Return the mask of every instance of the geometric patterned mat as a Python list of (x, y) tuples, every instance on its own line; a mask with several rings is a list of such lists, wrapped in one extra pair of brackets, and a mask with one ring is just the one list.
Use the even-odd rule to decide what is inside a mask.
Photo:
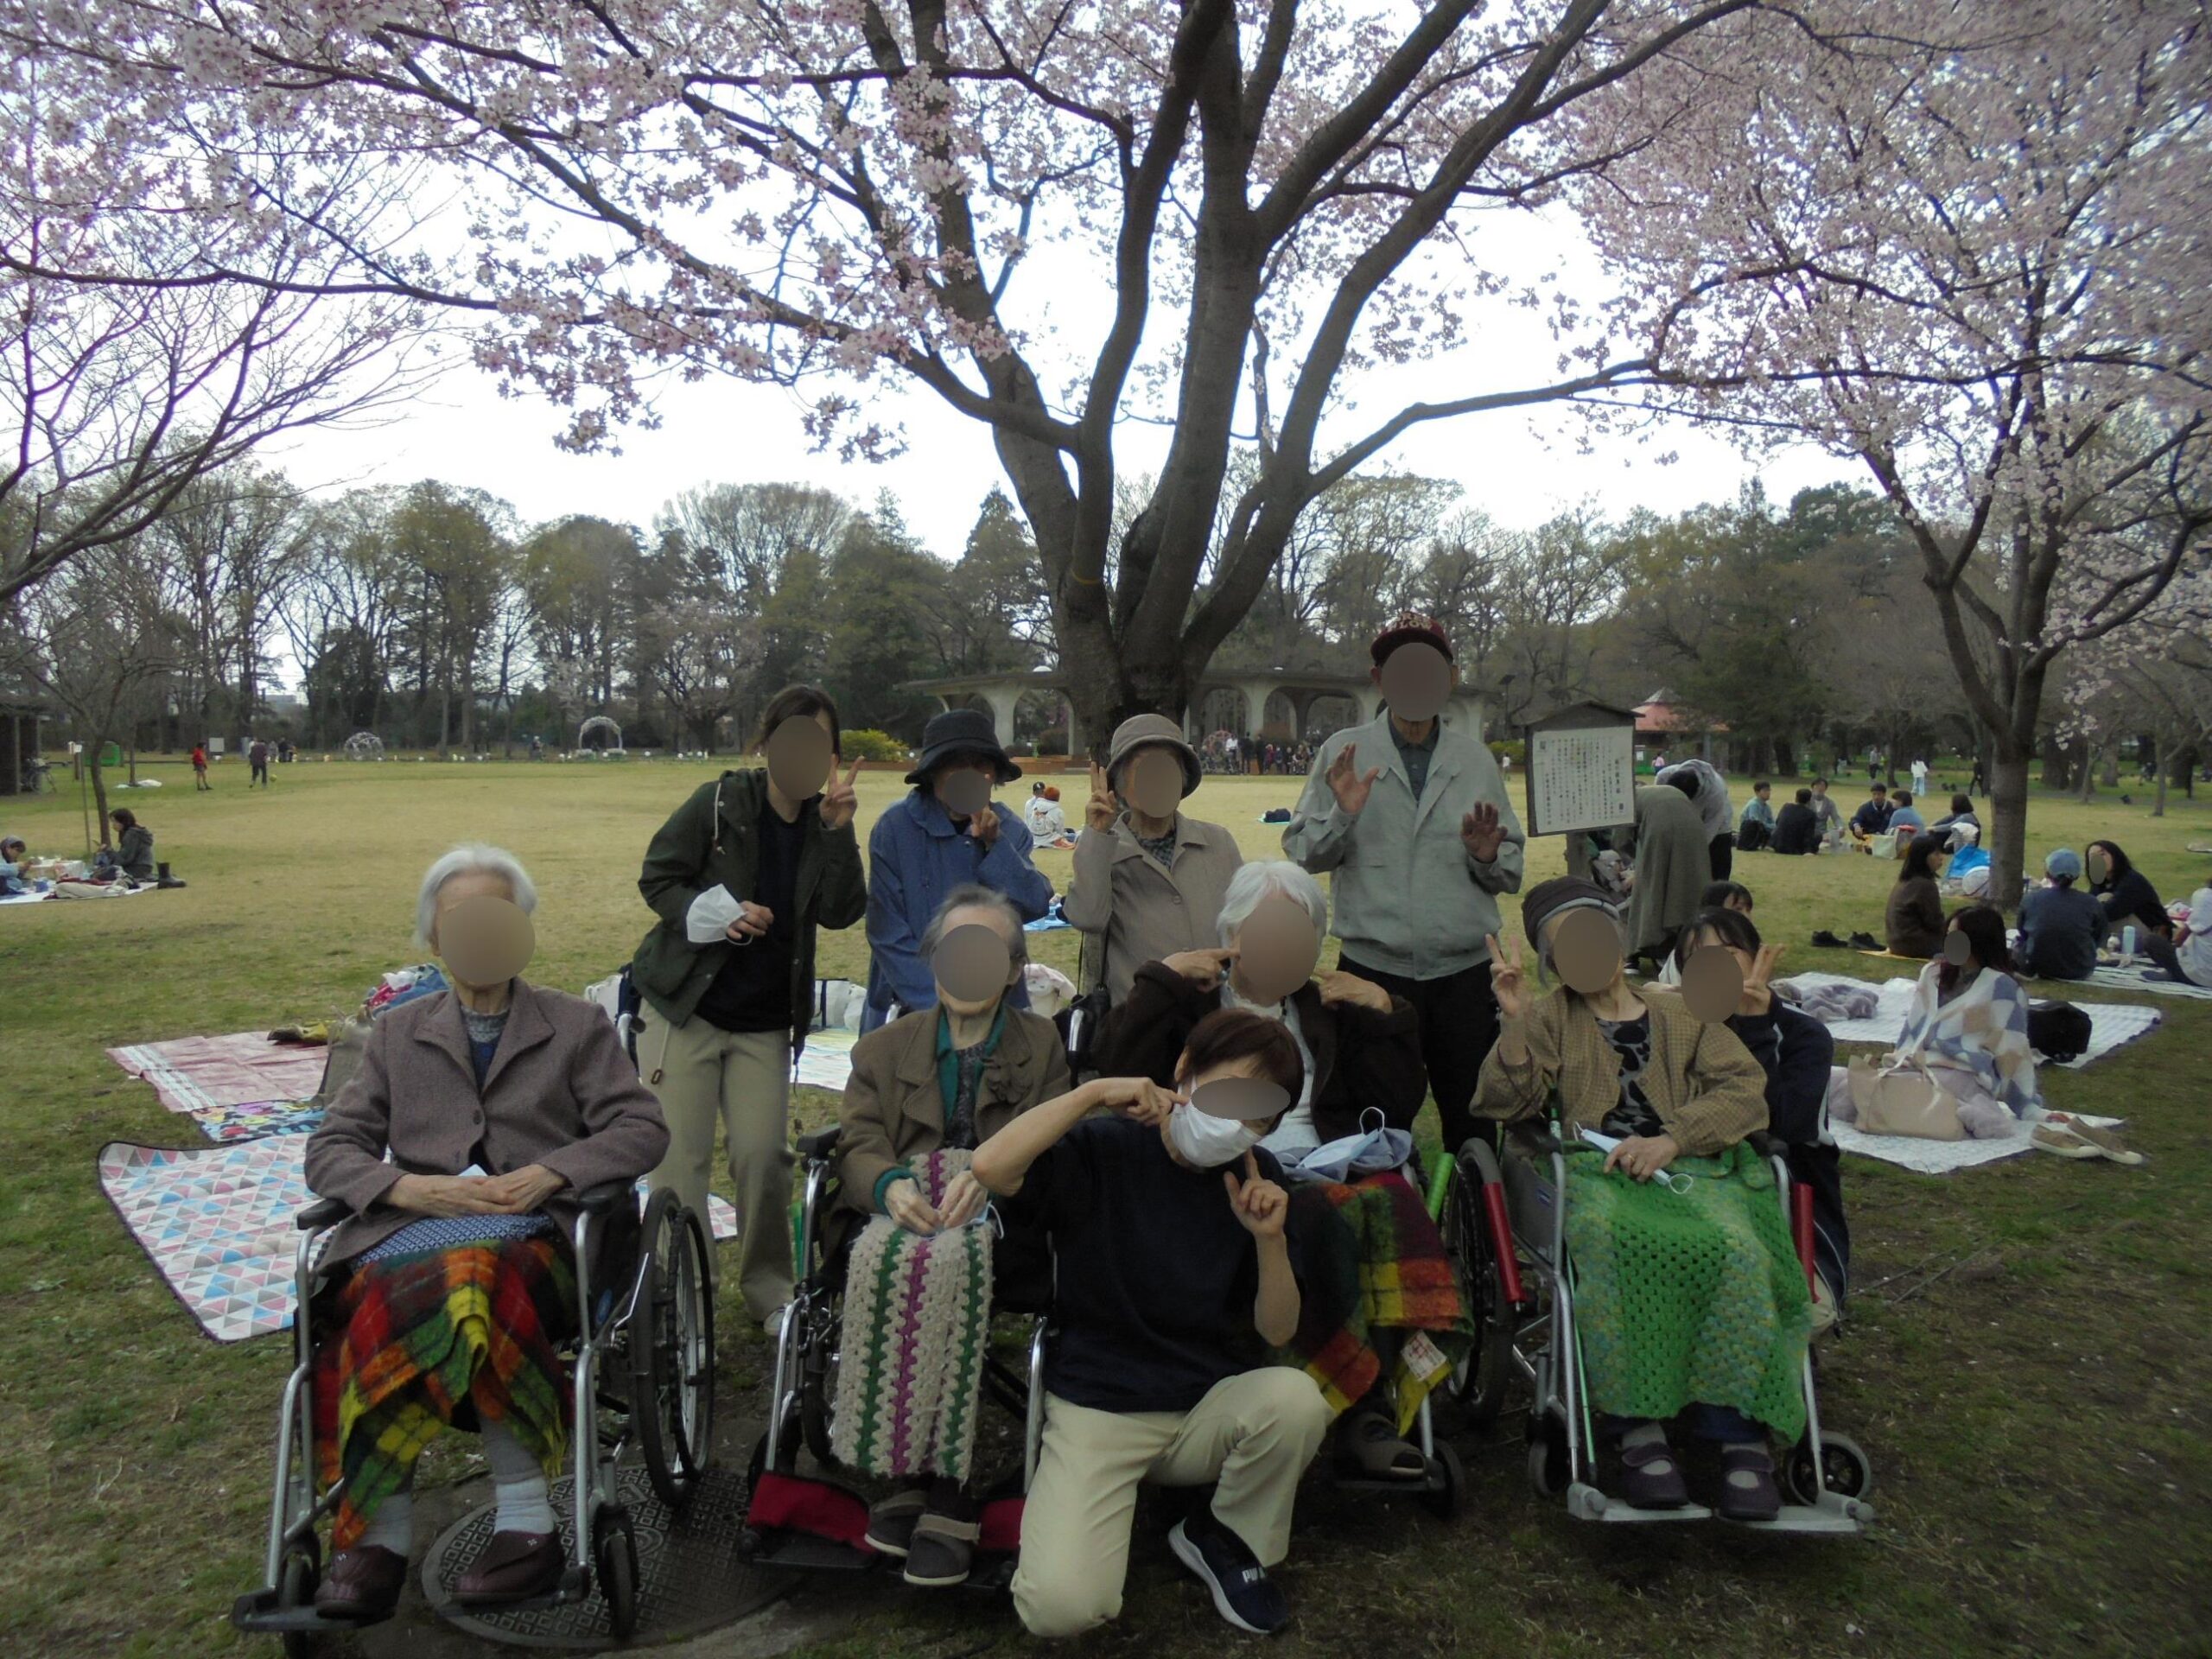
[[(288, 1132), (210, 1147), (154, 1147), (118, 1141), (102, 1147), (98, 1158), (98, 1179), (127, 1230), (149, 1255), (164, 1281), (208, 1336), (219, 1342), (233, 1342), (289, 1329), (293, 1308), (292, 1269), (298, 1236), (293, 1217), (313, 1200), (302, 1173), (307, 1135)], [(716, 1239), (735, 1236), (735, 1212), (717, 1196), (709, 1206)]]
[[(717, 1629), (765, 1607), (791, 1588), (789, 1575), (750, 1567), (736, 1554), (747, 1507), (747, 1486), (742, 1471), (724, 1465), (708, 1469), (680, 1520), (658, 1502), (642, 1469), (626, 1465), (618, 1471), (618, 1489), (634, 1525), (639, 1560), (639, 1616), (635, 1642), (664, 1643)], [(423, 1565), (420, 1582), (435, 1611), (455, 1628), (491, 1642), (551, 1650), (599, 1651), (616, 1647), (596, 1577), (589, 1597), (565, 1605), (531, 1609), (460, 1608), (447, 1601), (445, 1586), (471, 1564), (493, 1535), (495, 1508), (487, 1503), (465, 1516), (435, 1541)], [(551, 1500), (561, 1522), (563, 1548), (573, 1546), (573, 1479), (566, 1476), (552, 1484)]]
[(128, 1072), (152, 1084), (167, 1109), (180, 1112), (275, 1102), (295, 1103), (311, 1097), (321, 1086), (328, 1052), (323, 1046), (286, 1046), (271, 1043), (264, 1032), (191, 1037), (109, 1050), (107, 1054)]

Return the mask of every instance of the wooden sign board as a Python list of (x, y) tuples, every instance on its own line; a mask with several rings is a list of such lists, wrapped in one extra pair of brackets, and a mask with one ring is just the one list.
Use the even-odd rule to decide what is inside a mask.
[(1535, 836), (1606, 830), (1634, 820), (1635, 760), (1633, 715), (1585, 703), (1533, 723), (1527, 730), (1527, 833)]

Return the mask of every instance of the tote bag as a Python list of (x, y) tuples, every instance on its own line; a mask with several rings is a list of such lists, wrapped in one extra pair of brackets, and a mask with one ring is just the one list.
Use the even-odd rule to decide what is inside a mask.
[(1895, 1060), (1878, 1067), (1868, 1058), (1853, 1058), (1849, 1068), (1851, 1094), (1862, 1133), (1955, 1141), (1966, 1138), (1955, 1097), (1937, 1081), (1925, 1066), (1912, 1060)]

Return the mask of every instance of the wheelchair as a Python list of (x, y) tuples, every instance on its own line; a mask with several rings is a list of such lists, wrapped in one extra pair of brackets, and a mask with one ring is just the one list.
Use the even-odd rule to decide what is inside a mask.
[[(617, 1640), (634, 1633), (639, 1608), (639, 1554), (633, 1522), (619, 1493), (616, 1471), (633, 1445), (657, 1497), (679, 1513), (694, 1493), (711, 1459), (715, 1368), (713, 1306), (706, 1227), (668, 1188), (654, 1192), (639, 1219), (636, 1186), (622, 1181), (586, 1190), (573, 1233), (577, 1319), (565, 1348), (572, 1395), (573, 1534), (567, 1567), (557, 1590), (540, 1599), (500, 1604), (502, 1610), (569, 1605), (600, 1591)], [(310, 1311), (328, 1277), (319, 1262), (327, 1234), (350, 1213), (340, 1202), (324, 1198), (299, 1212), (296, 1263), (295, 1363), (283, 1390), (263, 1587), (237, 1598), (231, 1617), (240, 1631), (279, 1636), (292, 1659), (314, 1653), (321, 1637), (361, 1628), (361, 1622), (327, 1617), (312, 1605), (322, 1564), (318, 1524), (334, 1510), (344, 1482), (317, 1497), (311, 1384), (318, 1338)]]
[[(1616, 1523), (1711, 1519), (1713, 1510), (1694, 1503), (1675, 1510), (1637, 1510), (1596, 1485), (1597, 1441), (1585, 1383), (1573, 1269), (1565, 1246), (1566, 1150), (1554, 1122), (1536, 1133), (1510, 1132), (1503, 1163), (1485, 1141), (1468, 1141), (1448, 1173), (1440, 1172), (1440, 1225), (1478, 1327), (1475, 1349), (1446, 1389), (1478, 1425), (1496, 1421), (1515, 1382), (1529, 1386), (1528, 1474), (1540, 1497), (1566, 1498), (1568, 1512), (1579, 1519)], [(1873, 1520), (1872, 1461), (1854, 1440), (1821, 1427), (1810, 1346), (1801, 1367), (1807, 1424), (1803, 1437), (1779, 1462), (1785, 1505), (1774, 1521), (1735, 1522), (1762, 1531), (1852, 1535)], [(1781, 1205), (1809, 1286), (1814, 1274), (1815, 1243), (1810, 1192), (1791, 1182), (1783, 1143), (1762, 1132), (1750, 1141), (1772, 1169)]]
[[(824, 1229), (836, 1192), (842, 1128), (836, 1125), (798, 1137), (795, 1146), (804, 1178), (794, 1228), (798, 1274), (792, 1299), (779, 1321), (766, 1427), (753, 1454), (753, 1483), (757, 1500), (766, 1476), (795, 1482), (802, 1449), (825, 1471), (839, 1471), (832, 1444), (847, 1250), (831, 1248)], [(1051, 1282), (1049, 1263), (1041, 1264), (1040, 1282), (995, 1293), (994, 1316), (1020, 1322), (1024, 1363), (1020, 1371), (995, 1350), (985, 1356), (982, 1392), (1021, 1425), (1022, 1449), (1018, 1490), (1008, 1478), (985, 1502), (976, 1573), (967, 1581), (972, 1588), (1001, 1589), (1010, 1578), (1011, 1556), (1019, 1537), (1018, 1500), (1033, 1482), (1042, 1442)], [(860, 1542), (853, 1527), (764, 1524), (758, 1503), (738, 1545), (741, 1555), (757, 1566), (867, 1570), (886, 1559)]]

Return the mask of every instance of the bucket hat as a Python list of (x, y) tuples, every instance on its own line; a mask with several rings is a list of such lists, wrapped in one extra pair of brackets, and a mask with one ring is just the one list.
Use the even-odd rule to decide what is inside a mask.
[(1109, 743), (1107, 771), (1109, 780), (1116, 779), (1122, 762), (1139, 747), (1155, 745), (1173, 748), (1180, 762), (1184, 775), (1183, 796), (1186, 797), (1198, 786), (1202, 774), (1198, 759), (1176, 721), (1158, 714), (1139, 714), (1122, 721), (1115, 730)]
[(956, 754), (973, 753), (989, 759), (995, 765), (997, 783), (1007, 784), (1023, 776), (1021, 770), (1007, 755), (995, 734), (991, 717), (979, 710), (962, 709), (946, 711), (931, 717), (925, 725), (921, 751), (912, 770), (906, 774), (904, 782), (918, 785), (939, 764)]

